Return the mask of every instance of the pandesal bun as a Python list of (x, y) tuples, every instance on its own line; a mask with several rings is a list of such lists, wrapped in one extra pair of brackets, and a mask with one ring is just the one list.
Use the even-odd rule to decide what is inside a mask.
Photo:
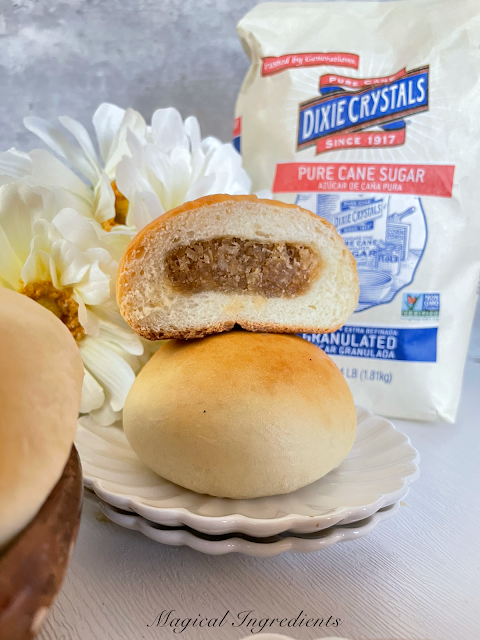
[(145, 464), (162, 477), (196, 492), (230, 498), (245, 499), (291, 492), (322, 477), (339, 464), (349, 452), (355, 438), (356, 414), (352, 397), (346, 382), (336, 365), (321, 349), (296, 336), (235, 331), (196, 340), (171, 340), (157, 352), (139, 374), (126, 400), (123, 417), (126, 436), (133, 449)]
[(59, 479), (70, 454), (77, 422), (84, 369), (78, 346), (66, 326), (50, 311), (23, 295), (0, 287), (0, 547), (5, 545), (28, 524), (35, 515)]
[(338, 329), (357, 307), (359, 288), (355, 260), (332, 225), (314, 214), (297, 206), (271, 200), (260, 200), (255, 196), (213, 195), (187, 203), (159, 217), (137, 234), (125, 253), (120, 265), (117, 281), (117, 300), (123, 317), (138, 334), (152, 340), (167, 338), (189, 339), (229, 330), (236, 324), (250, 331), (264, 331), (280, 333), (325, 333)]

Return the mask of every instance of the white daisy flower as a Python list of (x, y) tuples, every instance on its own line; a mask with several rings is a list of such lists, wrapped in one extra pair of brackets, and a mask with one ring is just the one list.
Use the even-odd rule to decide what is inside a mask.
[(0, 184), (20, 179), (30, 186), (44, 186), (56, 191), (57, 198), (68, 199), (82, 216), (91, 217), (105, 229), (109, 231), (124, 222), (128, 204), (116, 188), (115, 179), (116, 167), (123, 156), (130, 153), (126, 140), (128, 130), (142, 138), (146, 133), (146, 124), (142, 116), (132, 109), (125, 110), (110, 104), (101, 104), (95, 113), (92, 120), (100, 153), (99, 155), (85, 127), (70, 117), (64, 116), (59, 118), (60, 124), (76, 140), (74, 144), (61, 129), (38, 117), (27, 117), (24, 121), (26, 128), (37, 135), (61, 160), (45, 150), (37, 149), (27, 154), (13, 149), (0, 154)]
[(114, 286), (118, 262), (132, 235), (162, 213), (189, 200), (215, 193), (250, 194), (250, 180), (241, 165), (241, 158), (231, 144), (223, 144), (215, 138), (202, 139), (198, 122), (193, 116), (183, 121), (176, 109), (162, 109), (155, 112), (149, 127), (138, 112), (102, 103), (93, 116), (96, 144), (81, 124), (68, 117), (58, 118), (64, 130), (40, 118), (25, 118), (25, 127), (38, 135), (53, 152), (37, 149), (27, 154), (13, 149), (0, 154), (0, 285), (19, 291), (51, 309), (69, 328), (79, 345), (85, 367), (81, 412), (90, 414), (103, 425), (111, 424), (120, 418), (125, 399), (137, 373), (160, 344), (140, 339), (121, 318), (115, 301)]
[(250, 194), (251, 181), (242, 167), (241, 157), (231, 144), (223, 144), (212, 136), (202, 140), (198, 120), (194, 117), (189, 117), (183, 122), (180, 113), (174, 108), (156, 110), (146, 137), (141, 137), (131, 130), (127, 132), (126, 140), (130, 153), (122, 158), (116, 170), (116, 186), (129, 202), (126, 224), (138, 230), (163, 213), (186, 202), (203, 196), (220, 193), (235, 195)]
[(83, 358), (85, 369), (81, 409), (81, 413), (90, 413), (100, 424), (108, 425), (119, 419), (127, 395), (138, 371), (150, 355), (144, 352), (144, 343), (127, 325), (119, 314), (114, 295), (114, 286), (118, 263), (114, 258), (115, 246), (109, 245), (110, 233), (99, 237), (97, 225), (87, 220), (72, 208), (59, 209), (54, 192), (44, 188), (32, 188), (20, 182), (14, 182), (0, 187), (0, 286), (8, 287), (30, 297), (51, 310), (66, 324), (77, 342)]
[(231, 144), (223, 144), (212, 136), (202, 140), (198, 120), (191, 116), (183, 122), (179, 112), (172, 108), (158, 110), (153, 114), (151, 126), (147, 126), (142, 116), (132, 109), (124, 110), (112, 104), (101, 104), (92, 118), (100, 155), (84, 126), (71, 118), (65, 116), (58, 118), (61, 124), (75, 140), (75, 145), (61, 129), (38, 117), (25, 118), (25, 126), (43, 140), (62, 161), (46, 151), (36, 150), (26, 155), (13, 149), (0, 155), (0, 183), (15, 179), (21, 179), (32, 186), (42, 185), (63, 191), (57, 198), (68, 198), (77, 211), (86, 217), (92, 217), (107, 231), (117, 234), (133, 235), (146, 224), (166, 211), (189, 200), (216, 193), (250, 194), (251, 182), (243, 168), (240, 156)]

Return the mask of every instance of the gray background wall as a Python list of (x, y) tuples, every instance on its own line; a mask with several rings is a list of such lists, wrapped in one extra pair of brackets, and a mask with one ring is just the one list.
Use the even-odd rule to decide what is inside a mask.
[(136, 108), (149, 119), (155, 107), (176, 106), (184, 117), (193, 114), (199, 117), (203, 134), (213, 134), (230, 141), (234, 101), (249, 63), (236, 36), (236, 22), (255, 4), (254, 0), (0, 0), (0, 150), (13, 146), (25, 150), (38, 145), (34, 137), (23, 129), (22, 117), (34, 114), (49, 118), (68, 114), (88, 126), (96, 106), (104, 100)]

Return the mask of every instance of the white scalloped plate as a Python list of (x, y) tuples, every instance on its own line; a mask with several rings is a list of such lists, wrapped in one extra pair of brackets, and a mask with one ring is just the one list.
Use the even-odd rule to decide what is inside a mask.
[(156, 523), (151, 522), (138, 515), (119, 510), (100, 500), (100, 506), (105, 516), (113, 522), (125, 528), (139, 531), (146, 536), (160, 543), (172, 546), (186, 546), (209, 555), (222, 555), (234, 552), (256, 557), (271, 557), (285, 552), (302, 553), (307, 553), (319, 551), (328, 547), (335, 543), (355, 540), (371, 532), (378, 523), (393, 516), (399, 507), (399, 503), (386, 507), (367, 518), (358, 522), (347, 525), (337, 525), (323, 530), (308, 534), (293, 535), (289, 532), (266, 538), (256, 538), (240, 534), (235, 534), (220, 536), (213, 536), (195, 531), (189, 528), (168, 528)]
[(347, 524), (369, 517), (380, 509), (399, 501), (419, 474), (418, 466), (419, 456), (405, 435), (396, 430), (390, 421), (357, 407), (357, 436), (351, 452), (339, 466), (321, 479), (292, 493), (248, 500), (235, 500), (214, 497), (190, 491), (161, 478), (144, 465), (133, 451), (120, 427), (100, 427), (89, 417), (80, 418), (75, 442), (82, 461), (85, 486), (91, 489), (104, 501), (117, 508), (136, 513), (150, 521), (168, 526), (188, 526), (197, 531), (213, 535), (219, 535), (238, 532), (257, 537), (267, 537), (287, 531), (306, 533), (321, 530), (339, 523)]

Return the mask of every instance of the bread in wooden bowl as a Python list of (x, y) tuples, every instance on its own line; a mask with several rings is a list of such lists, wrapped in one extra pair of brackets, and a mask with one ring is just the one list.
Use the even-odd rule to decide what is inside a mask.
[(77, 424), (84, 371), (82, 359), (77, 345), (69, 330), (53, 313), (27, 297), (16, 292), (0, 287), (0, 548), (4, 547), (31, 521), (61, 476), (70, 454)]
[(80, 461), (75, 447), (72, 447), (68, 461), (59, 480), (31, 522), (0, 555), (0, 640), (30, 640), (38, 634), (45, 620), (47, 613), (62, 585), (79, 528), (83, 493), (83, 485)]

